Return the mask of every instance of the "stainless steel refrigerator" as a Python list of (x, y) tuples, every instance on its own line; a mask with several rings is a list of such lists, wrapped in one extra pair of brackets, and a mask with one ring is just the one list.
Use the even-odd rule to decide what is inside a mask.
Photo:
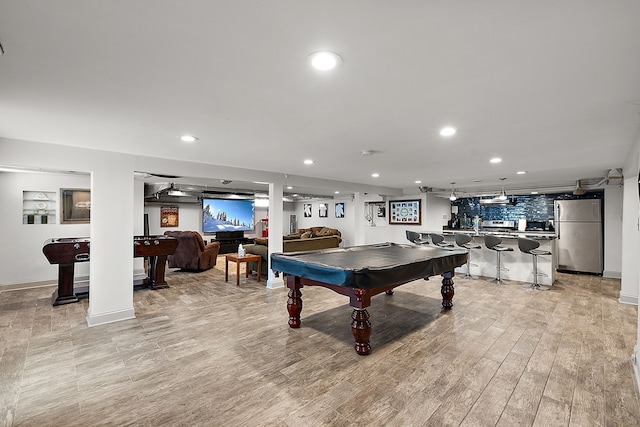
[(601, 199), (583, 199), (581, 200), (563, 200), (554, 202), (554, 222), (556, 234), (557, 270), (603, 274), (603, 239), (602, 210)]

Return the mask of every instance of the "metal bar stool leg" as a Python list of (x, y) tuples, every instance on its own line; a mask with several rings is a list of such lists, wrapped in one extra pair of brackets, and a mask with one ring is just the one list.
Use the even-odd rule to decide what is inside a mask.
[(473, 277), (471, 276), (470, 269), (471, 264), (470, 260), (471, 250), (469, 249), (467, 249), (467, 260), (466, 265), (467, 267), (466, 272), (462, 277), (462, 278), (467, 279), (472, 279)]
[(491, 281), (492, 283), (501, 284), (505, 284), (501, 277), (501, 270), (508, 271), (508, 269), (501, 266), (501, 252), (503, 251), (498, 250), (497, 252), (496, 250), (497, 256), (497, 268), (496, 266), (497, 271), (496, 278)]
[(551, 286), (543, 285), (538, 283), (538, 276), (546, 276), (546, 274), (538, 272), (537, 262), (538, 254), (532, 253), (533, 257), (533, 284), (526, 286), (535, 290), (545, 291), (550, 290)]

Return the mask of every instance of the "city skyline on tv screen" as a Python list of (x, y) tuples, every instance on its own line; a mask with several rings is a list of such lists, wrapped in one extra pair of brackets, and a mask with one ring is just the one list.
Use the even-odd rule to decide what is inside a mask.
[(208, 233), (213, 233), (221, 231), (250, 231), (254, 230), (254, 200), (216, 199), (203, 199), (203, 232)]

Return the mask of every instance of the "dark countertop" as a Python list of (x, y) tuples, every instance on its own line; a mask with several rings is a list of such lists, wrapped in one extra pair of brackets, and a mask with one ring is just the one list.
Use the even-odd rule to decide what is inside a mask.
[(478, 238), (489, 234), (504, 238), (516, 239), (519, 237), (523, 237), (538, 240), (548, 240), (557, 239), (554, 231), (519, 231), (515, 230), (507, 231), (496, 231), (484, 229), (481, 229), (476, 233), (474, 229), (445, 229), (441, 231), (421, 232), (425, 234), (432, 233), (447, 235), (454, 235), (458, 233), (468, 234)]

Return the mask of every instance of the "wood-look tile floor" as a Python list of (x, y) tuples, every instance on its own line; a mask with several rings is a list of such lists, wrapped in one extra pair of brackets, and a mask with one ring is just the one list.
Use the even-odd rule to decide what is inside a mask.
[(302, 328), (294, 330), (287, 326), (286, 289), (268, 290), (254, 279), (224, 282), (224, 258), (219, 258), (217, 268), (203, 273), (168, 272), (169, 289), (133, 293), (137, 319), (89, 328), (86, 324), (87, 301), (58, 307), (50, 306), (52, 287), (0, 292), (0, 426), (355, 426), (640, 426), (640, 406), (630, 358), (637, 334), (637, 307), (617, 303), (620, 280), (578, 275), (562, 275), (550, 292), (525, 291), (517, 281), (501, 286), (484, 281), (455, 278), (454, 309), (441, 310), (440, 279), (419, 280), (397, 288), (393, 296), (377, 295), (369, 311), (373, 325), (372, 354), (360, 357), (354, 352), (350, 326), (351, 311), (347, 298), (323, 288), (303, 288)]

